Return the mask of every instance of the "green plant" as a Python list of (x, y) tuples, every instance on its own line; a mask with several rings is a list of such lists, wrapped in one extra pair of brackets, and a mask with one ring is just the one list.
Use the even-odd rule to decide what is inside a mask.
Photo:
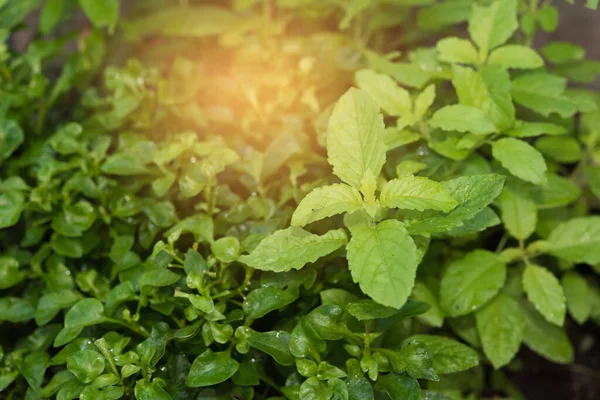
[[(585, 59), (585, 50), (571, 43), (551, 42), (537, 51), (532, 45), (537, 30), (555, 31), (559, 16), (552, 4), (520, 1), (290, 0), (182, 1), (0, 0), (0, 93), (0, 398), (13, 399), (313, 399), (474, 399), (486, 394), (520, 397), (504, 370), (518, 371), (516, 359), (522, 344), (554, 363), (572, 363), (575, 353), (566, 329), (600, 321), (600, 218), (596, 215), (600, 193), (599, 96), (582, 86), (600, 75), (600, 63)], [(128, 61), (121, 62), (116, 50), (125, 41)], [(26, 45), (17, 44), (22, 33), (33, 35)]]

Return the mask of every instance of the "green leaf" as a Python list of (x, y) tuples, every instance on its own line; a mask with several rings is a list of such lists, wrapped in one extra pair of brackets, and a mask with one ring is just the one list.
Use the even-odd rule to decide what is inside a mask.
[(578, 324), (582, 325), (590, 316), (592, 311), (591, 290), (586, 279), (576, 272), (570, 271), (563, 276), (561, 281), (563, 287), (569, 313)]
[(82, 200), (74, 204), (63, 206), (62, 213), (58, 213), (52, 220), (52, 229), (62, 235), (69, 237), (75, 237), (80, 236), (92, 226), (96, 219), (96, 214), (93, 205), (87, 201)]
[(573, 137), (569, 136), (557, 136), (555, 137), (545, 137), (538, 139), (535, 143), (535, 147), (546, 157), (551, 160), (561, 163), (575, 163), (581, 160), (583, 156), (583, 152), (579, 141)]
[(469, 0), (454, 0), (446, 2), (437, 3), (429, 7), (424, 7), (419, 10), (417, 22), (419, 27), (427, 31), (437, 31), (455, 24), (466, 21), (471, 13), (471, 8), (472, 2)]
[(523, 314), (525, 317), (525, 325), (523, 342), (533, 351), (554, 362), (564, 364), (573, 362), (574, 357), (574, 350), (563, 328), (557, 326), (548, 322), (536, 311), (530, 308), (523, 308)]
[(333, 166), (334, 173), (344, 181), (355, 188), (360, 188), (363, 177), (369, 171), (374, 177), (378, 176), (385, 161), (385, 142), (383, 116), (379, 113), (379, 108), (369, 95), (360, 90), (352, 88), (342, 96), (336, 105), (330, 118), (327, 139), (328, 162)]
[(373, 389), (369, 381), (365, 377), (358, 360), (354, 359), (349, 359), (346, 363), (348, 374), (348, 378), (346, 379), (346, 383), (348, 390), (348, 400), (373, 400), (374, 396)]
[(319, 293), (321, 299), (321, 303), (324, 305), (332, 304), (341, 307), (345, 307), (349, 303), (358, 301), (358, 297), (355, 295), (347, 291), (342, 289), (333, 288), (324, 290)]
[(394, 149), (417, 141), (421, 138), (420, 134), (409, 129), (399, 129), (395, 127), (385, 129), (385, 142), (387, 150), (389, 151)]
[(496, 0), (490, 5), (485, 7), (474, 3), (469, 23), (469, 32), (473, 40), (481, 50), (487, 53), (490, 50), (505, 43), (512, 35), (518, 26), (517, 15), (517, 10), (518, 2), (515, 0)]
[(441, 280), (440, 287), (440, 305), (449, 317), (455, 317), (471, 313), (482, 306), (497, 294), (504, 284), (506, 277), (506, 265), (496, 254), (482, 250), (476, 250), (449, 265)]
[(571, 99), (564, 95), (565, 88), (567, 83), (566, 79), (556, 75), (540, 72), (518, 76), (513, 82), (511, 92), (515, 102), (540, 114), (547, 117), (552, 113), (556, 113), (565, 118), (569, 117), (577, 112), (577, 106)]
[(57, 347), (62, 346), (70, 342), (77, 337), (84, 327), (101, 323), (105, 320), (104, 313), (104, 309), (102, 303), (98, 300), (94, 298), (87, 298), (79, 301), (68, 311), (65, 317), (63, 328), (56, 337), (54, 341), (54, 346)]
[(77, 377), (82, 383), (90, 383), (100, 375), (104, 371), (105, 365), (105, 358), (99, 353), (92, 350), (81, 350), (70, 355), (67, 359), (67, 369)]
[(529, 300), (542, 315), (550, 322), (559, 326), (563, 325), (566, 311), (565, 296), (562, 288), (557, 278), (545, 268), (532, 264), (526, 266), (523, 276), (523, 286)]
[(409, 92), (401, 87), (387, 75), (378, 73), (369, 69), (356, 72), (355, 77), (358, 87), (370, 95), (373, 100), (380, 106), (383, 111), (392, 116), (400, 116), (412, 114), (412, 102)]
[(358, 283), (363, 292), (379, 303), (390, 307), (399, 308), (406, 302), (414, 284), (417, 265), (417, 256), (416, 245), (402, 224), (396, 220), (387, 220), (378, 224), (375, 228), (365, 225), (360, 225), (352, 229), (352, 237), (347, 247), (347, 258), (354, 282)]
[(437, 52), (438, 50), (440, 60), (450, 63), (455, 63), (476, 64), (478, 60), (477, 50), (469, 40), (462, 39), (455, 37), (448, 37), (439, 41), (436, 46)]
[(524, 240), (531, 236), (535, 230), (537, 222), (537, 208), (535, 203), (527, 194), (509, 187), (505, 187), (499, 199), (499, 204), (501, 212), (502, 221), (508, 233), (515, 238), (520, 240)]
[(543, 186), (533, 186), (528, 189), (532, 197), (539, 209), (550, 209), (568, 205), (576, 201), (581, 195), (581, 189), (576, 183), (569, 179), (561, 177), (554, 174), (546, 173), (547, 183)]
[(506, 132), (506, 134), (512, 136), (521, 138), (538, 136), (543, 134), (554, 135), (561, 135), (566, 133), (567, 131), (563, 126), (555, 125), (550, 123), (534, 122), (521, 122), (518, 126)]
[(346, 244), (347, 236), (343, 229), (333, 230), (321, 236), (310, 233), (298, 227), (292, 227), (287, 229), (278, 231), (262, 240), (251, 254), (240, 256), (239, 261), (253, 268), (268, 271), (280, 272), (303, 268), (305, 264), (317, 261), (321, 257), (329, 254)]
[(298, 297), (298, 291), (285, 290), (275, 287), (264, 287), (253, 290), (249, 293), (243, 303), (243, 309), (249, 319), (255, 319), (262, 317), (270, 312), (280, 309), (295, 301)]
[(443, 186), (439, 183), (424, 177), (407, 176), (391, 180), (385, 184), (381, 191), (380, 200), (382, 206), (390, 208), (395, 208), (408, 209), (422, 211), (426, 209), (430, 209), (448, 212), (456, 207), (457, 203)]
[(432, 84), (428, 86), (419, 94), (415, 100), (414, 107), (414, 114), (417, 119), (421, 120), (425, 115), (433, 103), (436, 96), (435, 85)]
[(477, 352), (464, 344), (449, 338), (441, 336), (422, 334), (418, 334), (405, 339), (405, 343), (413, 341), (425, 344), (429, 349), (433, 358), (433, 368), (439, 374), (449, 374), (467, 370), (479, 364), (479, 357)]
[(328, 400), (331, 396), (325, 383), (321, 381), (316, 377), (311, 377), (304, 381), (300, 387), (298, 395), (298, 399), (317, 400)]
[(179, 274), (165, 268), (155, 268), (145, 272), (139, 277), (138, 284), (139, 288), (144, 292), (148, 291), (155, 287), (163, 287), (172, 285), (177, 282), (182, 278)]
[(511, 45), (509, 44), (495, 49), (490, 55), (488, 61), (489, 64), (495, 64), (507, 69), (533, 69), (541, 67), (545, 64), (542, 59), (535, 51), (528, 47), (520, 45)]
[(468, 236), (478, 233), (487, 229), (488, 228), (499, 225), (501, 222), (497, 214), (489, 207), (487, 207), (470, 219), (463, 222), (461, 226), (456, 227), (446, 233), (449, 236), (457, 237)]
[(43, 382), (46, 369), (46, 365), (49, 359), (49, 355), (43, 351), (35, 351), (26, 355), (21, 363), (17, 365), (20, 373), (26, 380), (29, 386), (34, 392), (38, 392)]
[(549, 61), (554, 64), (561, 64), (570, 63), (576, 61), (580, 61), (585, 58), (586, 52), (584, 48), (573, 43), (557, 41), (553, 41), (546, 45), (540, 50), (543, 56)]
[(571, 262), (594, 264), (600, 263), (600, 217), (594, 216), (575, 218), (560, 224), (553, 230), (548, 238), (548, 252), (558, 257)]
[(436, 293), (425, 282), (417, 280), (413, 289), (411, 296), (414, 299), (430, 305), (432, 307), (423, 314), (417, 316), (418, 319), (425, 324), (434, 327), (442, 327), (444, 320), (444, 315), (439, 305), (439, 301)]
[(484, 352), (496, 370), (509, 363), (518, 351), (524, 336), (524, 318), (518, 301), (502, 293), (497, 296), (485, 307), (476, 313), (476, 317), (477, 327), (483, 348)]
[(497, 65), (490, 65), (483, 68), (480, 73), (470, 68), (454, 65), (452, 69), (452, 83), (457, 93), (460, 104), (477, 108), (483, 112), (487, 119), (491, 121), (495, 125), (498, 130), (504, 130), (511, 127), (514, 123), (515, 119), (515, 110), (511, 96), (511, 85), (509, 72)]
[(2, 297), (0, 300), (0, 321), (6, 321), (16, 323), (27, 321), (33, 318), (35, 312), (33, 307), (23, 299), (15, 297)]
[(492, 148), (493, 157), (501, 163), (510, 173), (523, 180), (536, 184), (542, 184), (546, 182), (546, 178), (545, 173), (547, 169), (545, 161), (540, 152), (526, 142), (518, 139), (510, 138), (503, 138), (493, 143)]
[(503, 176), (495, 174), (465, 176), (440, 183), (459, 204), (449, 213), (425, 217), (408, 224), (408, 229), (411, 234), (422, 234), (420, 235), (449, 231), (455, 227), (463, 225), (463, 221), (472, 219), (489, 205), (501, 192), (505, 179)]
[(136, 382), (134, 390), (136, 400), (172, 400), (172, 398), (159, 383), (156, 379), (150, 383), (145, 379), (141, 379)]
[(251, 362), (244, 362), (240, 364), (240, 365), (238, 370), (232, 378), (233, 383), (237, 385), (244, 386), (257, 386), (260, 384), (258, 372), (255, 363)]
[(249, 344), (259, 350), (273, 357), (276, 362), (282, 365), (294, 365), (294, 358), (290, 352), (289, 346), (290, 334), (284, 331), (270, 331), (268, 332), (252, 332), (250, 336), (247, 339)]
[(100, 2), (96, 0), (77, 0), (86, 15), (96, 27), (108, 27), (109, 31), (113, 32), (118, 21), (120, 4), (119, 0), (104, 0)]
[(159, 10), (127, 22), (124, 27), (126, 37), (131, 40), (135, 40), (156, 33), (160, 33), (166, 36), (179, 37), (191, 37), (202, 38), (217, 35), (229, 29), (235, 29), (240, 22), (236, 15), (229, 10), (223, 7), (208, 5), (193, 7), (180, 7), (178, 4), (171, 7), (163, 7)]
[[(301, 319), (292, 332), (290, 336), (289, 345), (290, 352), (293, 356), (298, 358), (309, 357), (318, 358), (319, 353), (325, 350), (326, 346), (325, 342), (312, 327), (306, 318)], [(343, 311), (340, 307), (335, 306), (336, 310)]]
[(15, 258), (9, 257), (0, 257), (0, 290), (7, 289), (19, 283), (24, 280), (27, 275), (25, 271), (19, 269), (19, 262)]
[(383, 318), (387, 318), (392, 316), (398, 312), (398, 310), (394, 308), (384, 306), (377, 303), (372, 300), (367, 299), (353, 302), (345, 305), (345, 309), (353, 316), (360, 321), (367, 320)]
[(344, 184), (335, 184), (333, 185), (317, 188), (310, 192), (307, 196), (303, 198), (293, 214), (291, 224), (294, 226), (303, 226), (316, 221), (341, 213), (351, 213), (361, 209), (363, 200), (359, 192), (352, 187)]
[(15, 191), (8, 191), (10, 192), (0, 193), (0, 229), (6, 228), (15, 225), (18, 221), (25, 207), (25, 197), (22, 193)]
[(238, 259), (240, 254), (240, 244), (237, 238), (233, 237), (224, 237), (219, 239), (211, 244), (211, 251), (220, 262), (230, 263)]
[(9, 158), (18, 148), (24, 141), (24, 134), (22, 129), (16, 121), (12, 120), (3, 121), (0, 127), (0, 164), (5, 160)]
[(399, 352), (386, 350), (380, 350), (389, 360), (396, 372), (406, 372), (412, 377), (416, 379), (426, 379), (435, 381), (439, 381), (439, 377), (435, 372), (433, 368), (433, 358), (429, 349), (426, 345), (415, 340), (410, 340), (403, 343)]
[(481, 343), (477, 329), (476, 323), (476, 319), (474, 314), (470, 314), (461, 317), (453, 318), (447, 320), (452, 330), (463, 340), (470, 344), (471, 346), (479, 348), (481, 347)]
[(421, 400), (421, 392), (419, 384), (417, 380), (405, 374), (398, 374), (393, 372), (379, 377), (375, 386), (376, 390), (386, 393), (391, 400)]
[(481, 110), (470, 106), (460, 105), (451, 105), (439, 109), (432, 117), (429, 123), (432, 127), (448, 131), (469, 132), (479, 135), (483, 135), (495, 132), (496, 128), (493, 123), (489, 121)]
[(198, 214), (184, 219), (180, 221), (167, 231), (164, 236), (174, 241), (178, 240), (182, 233), (192, 233), (196, 242), (204, 242), (213, 243), (214, 229), (213, 220), (205, 214)]
[(40, 16), (39, 28), (41, 33), (45, 35), (52, 31), (61, 20), (65, 12), (66, 8), (66, 0), (47, 0), (42, 9)]
[(537, 12), (537, 19), (540, 25), (545, 32), (554, 32), (558, 26), (559, 20), (559, 13), (556, 7), (546, 4)]
[(235, 360), (231, 358), (230, 352), (226, 351), (220, 352), (214, 352), (208, 349), (194, 359), (188, 376), (186, 382), (187, 387), (201, 387), (212, 386), (224, 382), (233, 376), (237, 371), (239, 367), (239, 363)]
[(60, 310), (73, 306), (81, 297), (75, 291), (68, 289), (58, 291), (46, 294), (40, 298), (35, 314), (36, 323), (40, 326), (44, 325), (49, 322), (58, 314)]

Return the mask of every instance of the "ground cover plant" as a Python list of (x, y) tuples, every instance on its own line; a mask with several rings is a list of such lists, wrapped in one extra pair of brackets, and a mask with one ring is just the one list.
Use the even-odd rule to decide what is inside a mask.
[(442, 399), (525, 398), (510, 378), (530, 367), (521, 356), (527, 350), (557, 364), (569, 364), (585, 344), (573, 341), (600, 324), (600, 216), (600, 95), (586, 88), (600, 73), (600, 63), (588, 59), (580, 46), (555, 40), (536, 47), (539, 32), (554, 32), (561, 18), (551, 2), (508, 0), (238, 0), (232, 1), (0, 0), (0, 319), (0, 399), (164, 400), (211, 399)]

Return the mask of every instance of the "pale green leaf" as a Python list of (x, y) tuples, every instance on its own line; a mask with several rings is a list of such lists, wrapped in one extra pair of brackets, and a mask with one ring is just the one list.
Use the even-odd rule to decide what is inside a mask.
[(562, 287), (556, 277), (549, 271), (546, 268), (536, 265), (531, 264), (526, 266), (522, 279), (523, 281), (523, 287), (529, 300), (544, 317), (550, 322), (561, 327), (564, 322), (566, 309), (565, 298)]
[(484, 135), (496, 131), (496, 128), (492, 122), (488, 120), (482, 111), (474, 107), (462, 105), (450, 105), (439, 109), (432, 117), (429, 123), (432, 127), (442, 129), (448, 131), (469, 132), (480, 135)]
[(448, 212), (454, 208), (458, 204), (443, 186), (439, 183), (424, 177), (406, 176), (400, 178), (391, 180), (385, 184), (381, 191), (380, 200), (382, 206), (390, 208), (398, 208), (422, 211), (426, 209), (438, 210)]
[(400, 116), (412, 113), (412, 102), (409, 92), (401, 87), (387, 75), (378, 73), (372, 70), (366, 69), (356, 72), (355, 77), (358, 87), (370, 95), (379, 105), (383, 111), (392, 116)]
[(537, 222), (537, 208), (535, 203), (527, 194), (514, 189), (510, 187), (505, 187), (499, 199), (499, 204), (501, 212), (501, 216), (504, 226), (510, 235), (519, 240), (526, 240), (535, 230)]
[(504, 284), (506, 277), (506, 265), (500, 257), (493, 253), (482, 250), (475, 250), (464, 257), (451, 263), (446, 270), (441, 280), (440, 287), (440, 305), (449, 317), (455, 317), (471, 313), (479, 308), (495, 296)]
[(484, 308), (480, 310), (476, 313), (476, 321), (478, 330), (484, 353), (491, 362), (495, 369), (497, 369), (509, 363), (518, 351), (524, 336), (524, 318), (518, 301), (507, 295), (501, 293)]
[(553, 41), (546, 45), (540, 50), (543, 56), (549, 61), (554, 64), (564, 64), (582, 60), (585, 58), (586, 52), (584, 48), (573, 43), (557, 41)]
[(436, 94), (435, 85), (429, 85), (419, 94), (415, 100), (414, 107), (414, 114), (417, 119), (422, 119), (425, 115), (433, 103), (435, 99)]
[(437, 52), (438, 50), (440, 60), (451, 63), (455, 63), (476, 64), (478, 60), (477, 50), (472, 43), (468, 40), (455, 37), (448, 37), (439, 41), (436, 46)]
[(438, 214), (421, 218), (415, 221), (411, 221), (408, 227), (411, 234), (420, 234), (425, 235), (433, 233), (445, 232), (462, 225), (463, 221), (472, 219), (492, 202), (501, 192), (505, 179), (503, 176), (495, 174), (485, 174), (481, 175), (474, 175), (461, 177), (440, 183), (459, 204), (449, 213)]
[(509, 72), (504, 69), (496, 65), (492, 65), (485, 67), (479, 73), (471, 68), (455, 65), (452, 70), (453, 72), (452, 83), (457, 93), (460, 104), (473, 107), (480, 109), (489, 120), (500, 130), (504, 130), (512, 126), (515, 120), (515, 110), (511, 96), (511, 85)]
[(577, 105), (571, 99), (564, 95), (567, 82), (566, 78), (541, 72), (537, 72), (520, 76), (513, 81), (511, 92), (515, 102), (538, 113), (546, 117), (555, 112), (564, 118), (570, 117), (577, 112)]
[(521, 122), (514, 128), (506, 132), (506, 134), (511, 136), (523, 138), (528, 137), (533, 137), (545, 134), (550, 135), (561, 135), (567, 133), (567, 131), (563, 126), (555, 125), (550, 123), (536, 122)]
[(576, 272), (571, 271), (562, 276), (562, 283), (569, 313), (578, 324), (583, 324), (590, 316), (592, 311), (591, 290), (586, 279)]
[(536, 184), (543, 184), (547, 181), (545, 174), (547, 167), (544, 159), (540, 152), (526, 142), (515, 138), (503, 138), (493, 143), (492, 148), (492, 155), (497, 160), (513, 175), (523, 180)]
[(366, 225), (360, 225), (352, 229), (352, 237), (347, 247), (347, 257), (353, 280), (359, 284), (363, 292), (379, 303), (390, 307), (399, 308), (404, 305), (414, 285), (417, 266), (417, 249), (413, 240), (409, 235), (402, 223), (396, 220), (385, 220), (374, 228)]
[(469, 20), (469, 32), (473, 40), (479, 47), (482, 51), (487, 52), (492, 49), (505, 43), (512, 35), (518, 26), (517, 15), (518, 0), (495, 0), (491, 5), (485, 6), (473, 4), (472, 14)]
[(559, 12), (556, 7), (546, 3), (537, 13), (536, 17), (542, 29), (546, 32), (554, 32), (558, 26), (559, 20)]
[(294, 226), (303, 226), (318, 220), (342, 213), (351, 213), (357, 211), (362, 208), (362, 198), (360, 194), (356, 189), (344, 184), (335, 184), (333, 185), (317, 188), (312, 191), (305, 197), (302, 200), (293, 214), (291, 224)]
[(489, 64), (495, 64), (507, 69), (533, 69), (541, 67), (545, 64), (542, 59), (535, 51), (528, 47), (520, 45), (513, 45), (509, 44), (495, 49), (490, 55), (488, 61)]
[(600, 217), (596, 216), (590, 216), (572, 219), (557, 226), (551, 233), (548, 238), (549, 245), (547, 250), (552, 254), (569, 262), (595, 264), (600, 263)]
[(253, 268), (266, 271), (282, 272), (302, 268), (305, 264), (314, 262), (320, 258), (331, 253), (347, 243), (347, 236), (343, 229), (332, 230), (321, 236), (310, 233), (298, 227), (292, 227), (287, 229), (277, 231), (261, 241), (251, 254), (240, 256), (239, 261)]
[(385, 160), (386, 150), (383, 117), (379, 112), (379, 108), (369, 95), (358, 89), (352, 88), (342, 96), (336, 105), (330, 118), (327, 139), (328, 160), (333, 167), (334, 173), (344, 181), (354, 187), (359, 189), (361, 180), (367, 171), (371, 172), (374, 176), (378, 177)]
[(525, 317), (525, 328), (523, 341), (527, 347), (544, 357), (556, 363), (566, 364), (572, 362), (574, 357), (574, 350), (564, 329), (550, 323), (543, 318), (538, 312), (533, 309), (527, 307), (522, 310)]
[(400, 129), (393, 127), (385, 129), (385, 141), (386, 147), (388, 151), (417, 141), (421, 138), (420, 134), (409, 129)]

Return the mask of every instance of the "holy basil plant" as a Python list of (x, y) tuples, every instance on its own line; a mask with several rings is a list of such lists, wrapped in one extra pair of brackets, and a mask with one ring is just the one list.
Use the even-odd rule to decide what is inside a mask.
[(529, 387), (520, 386), (541, 363), (566, 364), (585, 359), (600, 318), (600, 95), (589, 88), (600, 73), (600, 62), (588, 59), (584, 47), (554, 39), (536, 48), (538, 32), (555, 33), (560, 19), (557, 6), (545, 1), (282, 0), (186, 1), (0, 0), (0, 309), (0, 399), (112, 400), (281, 399), (339, 400), (524, 398)]

